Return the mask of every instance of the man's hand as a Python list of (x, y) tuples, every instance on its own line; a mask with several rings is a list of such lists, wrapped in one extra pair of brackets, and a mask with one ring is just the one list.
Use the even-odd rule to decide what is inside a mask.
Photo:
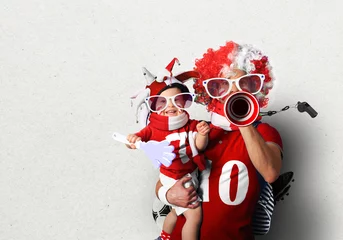
[[(184, 184), (188, 182), (193, 178), (190, 177), (183, 177), (174, 184), (168, 191), (166, 196), (169, 203), (173, 205), (181, 207), (194, 209), (198, 207), (201, 203), (196, 200), (198, 199), (197, 193), (193, 185), (192, 184), (187, 188), (185, 188)], [(159, 189), (162, 185), (159, 181), (156, 186), (156, 195), (158, 195), (157, 193)], [(197, 201), (196, 203), (193, 202)]]

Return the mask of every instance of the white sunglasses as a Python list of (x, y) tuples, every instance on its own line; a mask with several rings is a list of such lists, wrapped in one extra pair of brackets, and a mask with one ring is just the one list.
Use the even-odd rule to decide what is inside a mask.
[(232, 80), (225, 78), (214, 78), (208, 79), (204, 81), (202, 83), (210, 97), (213, 98), (221, 98), (229, 94), (232, 88), (234, 82), (238, 90), (242, 91), (246, 91), (254, 95), (261, 91), (265, 77), (265, 75), (263, 74), (248, 74)]
[(194, 101), (195, 97), (195, 94), (191, 93), (179, 93), (174, 96), (170, 97), (166, 97), (158, 95), (151, 96), (146, 98), (145, 101), (150, 111), (155, 112), (159, 112), (164, 110), (167, 108), (169, 99), (172, 101), (173, 105), (179, 109), (185, 109), (190, 107)]

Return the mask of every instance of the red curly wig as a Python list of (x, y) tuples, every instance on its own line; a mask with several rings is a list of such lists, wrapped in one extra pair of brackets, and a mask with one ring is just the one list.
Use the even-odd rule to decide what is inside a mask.
[(217, 50), (209, 48), (205, 54), (203, 54), (203, 58), (195, 60), (195, 65), (194, 70), (200, 73), (201, 77), (195, 80), (193, 87), (197, 95), (196, 102), (206, 105), (209, 111), (213, 110), (217, 100), (210, 98), (202, 84), (203, 81), (207, 79), (222, 76), (226, 69), (238, 69), (243, 70), (247, 73), (255, 73), (264, 74), (265, 78), (261, 92), (255, 95), (259, 102), (260, 107), (266, 107), (268, 103), (268, 99), (266, 96), (273, 87), (273, 77), (267, 56), (265, 56), (257, 49), (250, 45), (240, 45), (232, 41), (229, 42), (226, 42), (226, 45), (222, 46)]

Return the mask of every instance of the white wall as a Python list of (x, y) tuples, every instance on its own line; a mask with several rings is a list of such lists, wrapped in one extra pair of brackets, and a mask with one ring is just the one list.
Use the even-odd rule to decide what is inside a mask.
[[(199, 57), (210, 47), (217, 48), (228, 40), (256, 45), (269, 55), (277, 80), (269, 109), (276, 110), (299, 101), (308, 101), (320, 114), (314, 119), (293, 109), (266, 119), (278, 129), (283, 137), (285, 154), (283, 171), (294, 170), (296, 179), (289, 197), (276, 207), (271, 233), (261, 239), (343, 239), (342, 223), (343, 207), (342, 109), (343, 95), (342, 66), (343, 38), (341, 14), (338, 0), (328, 1), (271, 1), (264, 0), (222, 1), (171, 1), (149, 0), (143, 1), (19, 0), (1, 1), (0, 10), (0, 240), (36, 240), (153, 239), (159, 232), (151, 217), (151, 204), (157, 173), (142, 152), (129, 150), (111, 139), (112, 131), (118, 131), (125, 134), (138, 130), (129, 99), (130, 95), (145, 85), (140, 67), (145, 66), (154, 73), (160, 72), (173, 57), (178, 57), (182, 65), (174, 70), (182, 71), (191, 69), (195, 58)], [(205, 119), (207, 115), (201, 106), (191, 112), (193, 117)]]

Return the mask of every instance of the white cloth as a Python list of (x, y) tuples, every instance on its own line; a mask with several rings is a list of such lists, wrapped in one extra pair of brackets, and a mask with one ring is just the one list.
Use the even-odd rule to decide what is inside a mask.
[(211, 112), (211, 123), (215, 126), (219, 127), (227, 131), (239, 130), (238, 129), (238, 127), (229, 122), (226, 117), (223, 116), (214, 112)]

